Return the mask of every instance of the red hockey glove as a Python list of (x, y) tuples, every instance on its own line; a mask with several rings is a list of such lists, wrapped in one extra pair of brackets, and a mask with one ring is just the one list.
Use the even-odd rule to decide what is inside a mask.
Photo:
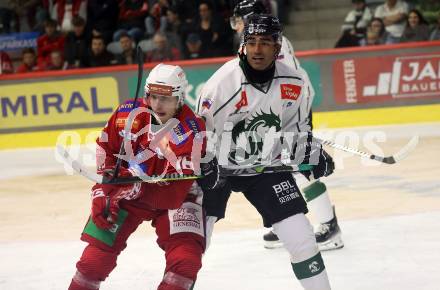
[(117, 216), (119, 211), (119, 201), (112, 197), (112, 193), (117, 190), (116, 186), (110, 186), (101, 184), (97, 184), (92, 187), (92, 202), (91, 217), (96, 226), (103, 229), (110, 229), (112, 226), (112, 222), (117, 220)]
[[(117, 220), (119, 211), (119, 202), (122, 198), (128, 200), (135, 199), (140, 196), (141, 183), (135, 183), (133, 184), (116, 185), (102, 184), (95, 184), (92, 188), (92, 202), (91, 217), (96, 226), (103, 229), (110, 229)], [(121, 172), (118, 176), (130, 176), (131, 174), (125, 169), (121, 168)]]

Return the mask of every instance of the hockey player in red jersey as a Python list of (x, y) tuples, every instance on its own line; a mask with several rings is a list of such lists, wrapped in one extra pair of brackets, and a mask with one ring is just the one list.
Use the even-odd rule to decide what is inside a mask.
[[(80, 259), (76, 264), (77, 270), (69, 286), (70, 290), (99, 289), (100, 285), (116, 266), (117, 257), (126, 246), (127, 239), (143, 221), (151, 221), (158, 237), (157, 242), (160, 248), (165, 251), (166, 265), (162, 281), (157, 289), (164, 290), (187, 290), (193, 288), (201, 263), (201, 259), (205, 246), (205, 219), (201, 204), (202, 193), (198, 184), (191, 179), (165, 182), (148, 182), (120, 185), (97, 184), (92, 187), (92, 205), (91, 214), (80, 239), (88, 243)], [(193, 162), (197, 162), (197, 158), (192, 160), (193, 145), (198, 142), (204, 146), (205, 139), (198, 133), (205, 131), (205, 124), (183, 102), (187, 84), (185, 73), (179, 66), (159, 64), (150, 73), (145, 84), (145, 97), (138, 101), (135, 107), (141, 110), (133, 120), (130, 133), (125, 132), (124, 127), (128, 117), (134, 106), (133, 99), (121, 105), (111, 117), (97, 142), (97, 153), (98, 173), (107, 174), (114, 171), (116, 160), (114, 154), (118, 154), (121, 143), (128, 138), (135, 157), (128, 162), (122, 161), (118, 177), (131, 176), (139, 172), (150, 175), (159, 175), (164, 172), (169, 173), (182, 172), (186, 174), (192, 174), (194, 170)], [(152, 148), (151, 144), (154, 139), (154, 130), (155, 124), (167, 123), (173, 117), (180, 122), (162, 138), (156, 148)], [(167, 151), (176, 157), (173, 164), (167, 157)], [(139, 131), (144, 128), (149, 128), (146, 134)]]

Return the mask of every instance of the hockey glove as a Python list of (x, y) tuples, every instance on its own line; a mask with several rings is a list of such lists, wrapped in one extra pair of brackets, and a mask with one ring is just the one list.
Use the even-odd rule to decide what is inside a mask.
[(218, 186), (220, 177), (219, 174), (219, 166), (216, 157), (213, 158), (213, 159), (206, 163), (201, 163), (200, 166), (201, 172), (204, 177), (201, 178), (197, 180), (198, 185), (204, 190), (210, 190), (215, 188)]
[[(110, 229), (117, 220), (119, 211), (119, 201), (122, 199), (132, 200), (140, 196), (141, 183), (134, 183), (132, 184), (117, 185), (105, 184), (95, 184), (92, 188), (92, 202), (91, 217), (96, 226), (103, 229)], [(119, 176), (132, 176), (125, 168), (121, 168)]]
[(310, 180), (317, 179), (321, 177), (325, 177), (328, 176), (334, 172), (335, 166), (334, 162), (332, 158), (325, 150), (321, 149), (320, 149), (319, 153), (319, 157), (318, 164), (314, 166), (312, 170), (308, 171), (301, 172), (306, 178)]

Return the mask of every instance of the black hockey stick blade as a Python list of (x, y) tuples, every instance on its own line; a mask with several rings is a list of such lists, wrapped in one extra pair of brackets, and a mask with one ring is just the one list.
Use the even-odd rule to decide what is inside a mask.
[(419, 136), (416, 135), (398, 152), (393, 155), (385, 157), (384, 157), (373, 155), (370, 156), (370, 159), (376, 160), (383, 163), (388, 164), (394, 164), (402, 160), (408, 156), (410, 152), (412, 152), (416, 147), (419, 141)]

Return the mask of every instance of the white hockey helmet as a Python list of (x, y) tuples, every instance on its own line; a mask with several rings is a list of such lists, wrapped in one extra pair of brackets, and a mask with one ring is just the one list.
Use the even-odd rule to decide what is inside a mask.
[(146, 79), (146, 83), (144, 89), (146, 98), (150, 94), (166, 96), (174, 96), (178, 98), (179, 107), (183, 105), (185, 97), (187, 87), (188, 83), (185, 73), (180, 66), (163, 64), (164, 63), (160, 63), (153, 68)]

